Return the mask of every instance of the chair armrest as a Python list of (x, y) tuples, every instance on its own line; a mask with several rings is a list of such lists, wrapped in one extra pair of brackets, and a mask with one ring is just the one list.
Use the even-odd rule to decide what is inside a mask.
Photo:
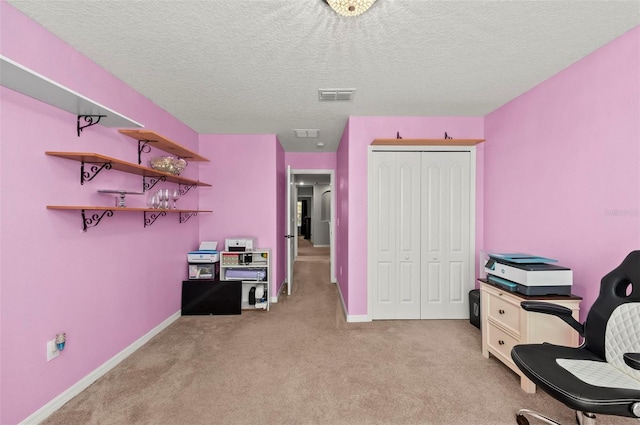
[(555, 304), (537, 301), (522, 301), (521, 306), (524, 310), (534, 312), (553, 315), (560, 318), (568, 324), (582, 336), (584, 337), (584, 326), (572, 317), (572, 312), (569, 308)]
[(640, 353), (624, 353), (623, 356), (625, 363), (630, 367), (637, 370), (640, 370)]

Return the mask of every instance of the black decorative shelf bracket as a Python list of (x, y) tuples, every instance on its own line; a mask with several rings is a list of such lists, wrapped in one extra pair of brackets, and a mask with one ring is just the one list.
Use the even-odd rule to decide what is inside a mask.
[(162, 181), (166, 181), (166, 176), (161, 176), (157, 179), (153, 178), (149, 178), (149, 180), (147, 183), (147, 178), (143, 176), (143, 192), (145, 192), (151, 190), (158, 182)]
[(147, 211), (145, 211), (144, 214), (144, 227), (147, 227), (152, 225), (159, 217), (164, 216), (167, 214), (164, 210), (158, 213), (149, 213), (149, 217), (147, 217)]
[(191, 217), (196, 216), (197, 216), (197, 212), (187, 213), (183, 213), (181, 212), (179, 217), (179, 221), (180, 223), (184, 223), (188, 221)]
[[(83, 129), (94, 125), (98, 124), (100, 120), (102, 117), (106, 117), (106, 115), (78, 115), (77, 118), (77, 132), (78, 138)], [(81, 119), (85, 119), (83, 120), (88, 124), (84, 125), (81, 125)]]
[(148, 140), (139, 140), (138, 143), (138, 165), (141, 165), (142, 161), (141, 162), (141, 157), (142, 153), (148, 153), (151, 151), (151, 147)]
[(181, 196), (185, 195), (191, 189), (196, 187), (198, 185), (194, 184), (188, 185), (179, 184), (179, 192)]
[(91, 181), (98, 173), (104, 169), (112, 169), (112, 162), (104, 162), (101, 166), (93, 165), (90, 167), (90, 171), (85, 171), (84, 167), (85, 164), (83, 160), (81, 163), (81, 185), (83, 185), (85, 181)]
[(85, 214), (85, 210), (83, 208), (81, 211), (83, 222), (83, 231), (86, 232), (88, 228), (97, 226), (105, 215), (108, 217), (112, 217), (114, 213), (112, 210), (107, 210), (100, 214), (96, 213), (87, 218)]

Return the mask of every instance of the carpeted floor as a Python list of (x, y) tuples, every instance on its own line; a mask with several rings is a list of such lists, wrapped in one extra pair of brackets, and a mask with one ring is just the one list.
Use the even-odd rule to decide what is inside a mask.
[[(247, 311), (238, 316), (184, 316), (47, 419), (46, 425), (95, 424), (336, 424), (425, 424), (446, 425), (463, 424), (484, 425), (515, 424), (514, 414), (522, 406), (538, 410), (567, 424), (575, 424), (572, 412), (542, 392), (526, 394), (520, 390), (518, 377), (495, 359), (484, 359), (481, 354), (480, 331), (467, 321), (452, 320), (398, 321), (377, 321), (369, 323), (346, 323), (335, 285), (329, 282), (328, 249), (311, 247), (302, 239), (299, 259), (296, 263), (293, 295), (289, 297), (283, 295), (270, 311)], [(638, 424), (634, 420), (600, 416), (600, 424)]]

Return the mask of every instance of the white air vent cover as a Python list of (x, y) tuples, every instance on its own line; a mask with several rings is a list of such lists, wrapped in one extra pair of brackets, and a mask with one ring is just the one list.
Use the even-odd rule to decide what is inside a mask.
[(294, 129), (294, 133), (297, 138), (318, 138), (319, 136), (319, 129)]
[(352, 100), (356, 89), (319, 89), (318, 92), (320, 101), (348, 101)]

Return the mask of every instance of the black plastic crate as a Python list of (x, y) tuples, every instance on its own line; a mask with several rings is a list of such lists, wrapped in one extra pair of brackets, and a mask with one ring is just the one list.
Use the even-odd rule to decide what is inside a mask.
[(480, 293), (479, 289), (474, 289), (469, 292), (469, 299), (470, 319), (470, 323), (480, 329), (481, 328), (480, 313)]

